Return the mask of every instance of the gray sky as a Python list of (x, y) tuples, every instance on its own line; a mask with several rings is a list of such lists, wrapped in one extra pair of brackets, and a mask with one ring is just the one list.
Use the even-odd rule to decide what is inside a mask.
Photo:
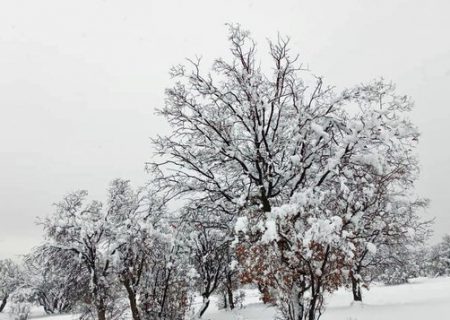
[(215, 58), (227, 52), (225, 22), (238, 22), (251, 31), (261, 46), (260, 53), (266, 53), (265, 39), (280, 33), (291, 36), (293, 48), (301, 53), (302, 60), (317, 74), (325, 76), (328, 83), (343, 87), (382, 76), (397, 83), (399, 92), (411, 95), (417, 103), (413, 118), (423, 134), (419, 151), (423, 169), (417, 190), (432, 201), (426, 217), (436, 217), (436, 240), (450, 230), (450, 208), (448, 180), (450, 176), (450, 152), (448, 147), (450, 112), (450, 1), (424, 0), (283, 1), (241, 0), (165, 1), (28, 0), (1, 0), (0, 8), (0, 258), (24, 253), (41, 240), (41, 229), (34, 224), (35, 218), (52, 212), (52, 203), (58, 201), (65, 193), (77, 189), (88, 189), (92, 197), (103, 199), (108, 182), (116, 177), (130, 178), (135, 184), (142, 184), (147, 178), (144, 171), (144, 162), (149, 159), (151, 152), (149, 137), (166, 130), (163, 120), (154, 115), (154, 109), (163, 105), (164, 89), (169, 83), (168, 70), (170, 66), (183, 61), (184, 57), (201, 54), (207, 58)]

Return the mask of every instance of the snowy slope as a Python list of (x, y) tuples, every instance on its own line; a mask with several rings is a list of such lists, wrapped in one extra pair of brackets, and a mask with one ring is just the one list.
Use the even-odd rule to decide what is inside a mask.
[[(450, 319), (450, 278), (425, 279), (421, 278), (413, 280), (410, 284), (395, 286), (375, 286), (364, 292), (364, 304), (353, 304), (350, 291), (340, 290), (328, 298), (327, 309), (320, 320), (399, 320)], [(274, 308), (268, 307), (259, 302), (258, 293), (254, 290), (246, 290), (246, 296), (245, 307), (235, 312), (218, 311), (215, 303), (212, 303), (204, 318), (206, 320), (274, 320), (277, 312)], [(32, 319), (53, 320), (75, 320), (76, 316), (43, 316), (41, 312), (34, 312)], [(0, 314), (0, 320), (7, 320), (11, 319), (5, 314)]]

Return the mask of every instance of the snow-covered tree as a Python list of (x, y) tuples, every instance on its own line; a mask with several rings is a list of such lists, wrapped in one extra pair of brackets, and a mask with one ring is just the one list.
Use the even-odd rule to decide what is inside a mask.
[(435, 245), (431, 247), (427, 256), (426, 255), (427, 262), (426, 267), (426, 273), (431, 276), (435, 277), (436, 276), (450, 276), (450, 235), (445, 235), (442, 240), (442, 241)]
[(31, 295), (29, 289), (20, 287), (15, 290), (11, 295), (11, 302), (9, 306), (9, 313), (13, 320), (27, 320), (30, 314), (31, 310), (31, 304), (30, 300)]
[(138, 305), (137, 294), (137, 290), (152, 250), (152, 236), (153, 226), (145, 220), (152, 213), (148, 210), (145, 210), (142, 205), (145, 199), (139, 192), (133, 191), (128, 181), (119, 179), (115, 179), (110, 185), (108, 197), (108, 222), (110, 226), (106, 240), (109, 246), (109, 251), (114, 253), (113, 266), (119, 280), (127, 292), (131, 313), (134, 320), (140, 320), (141, 316)]
[(89, 275), (80, 260), (74, 258), (73, 253), (50, 246), (41, 246), (34, 249), (33, 252), (26, 256), (24, 266), (24, 274), (21, 287), (25, 288), (30, 292), (32, 301), (37, 303), (42, 306), (47, 314), (64, 313), (71, 312), (89, 296)]
[(240, 288), (241, 284), (239, 278), (241, 270), (239, 268), (236, 255), (234, 248), (231, 244), (227, 244), (225, 248), (224, 247), (225, 264), (223, 272), (223, 278), (221, 286), (219, 287), (219, 291), (222, 295), (222, 301), (220, 306), (226, 309), (233, 310), (237, 305), (242, 304), (242, 301), (244, 293)]
[(183, 235), (185, 245), (189, 253), (191, 264), (195, 269), (198, 276), (197, 281), (197, 288), (203, 300), (203, 304), (198, 313), (198, 317), (201, 317), (207, 309), (210, 303), (210, 296), (216, 294), (220, 291), (224, 298), (224, 307), (234, 309), (234, 300), (233, 291), (237, 289), (238, 278), (238, 274), (235, 267), (236, 258), (234, 248), (232, 248), (233, 232), (233, 225), (228, 214), (224, 213), (218, 207), (214, 211), (215, 204), (203, 201), (201, 206), (197, 206), (197, 204), (192, 202), (188, 202), (180, 209), (178, 218), (182, 223), (182, 227), (181, 234)]
[[(191, 273), (191, 269), (184, 246), (176, 237), (170, 237), (163, 241), (157, 242), (155, 249), (159, 250), (158, 251), (157, 259), (150, 260), (146, 271), (143, 276), (139, 289), (140, 303), (140, 308), (146, 320), (184, 320), (192, 302), (191, 292), (192, 288), (192, 279), (196, 275)], [(177, 230), (173, 227), (172, 232), (173, 236), (177, 234)]]
[[(53, 278), (34, 281), (33, 287), (41, 297), (40, 286), (48, 285), (57, 286), (46, 292), (45, 299), (62, 302), (65, 294), (58, 286), (61, 279), (66, 279), (68, 287), (73, 279), (76, 293), (76, 285), (87, 279), (89, 291), (84, 304), (91, 308), (87, 310), (86, 316), (98, 319), (120, 319), (124, 317), (123, 312), (129, 313), (134, 320), (155, 320), (182, 319), (189, 308), (189, 288), (190, 282), (188, 274), (189, 266), (185, 252), (177, 239), (177, 231), (164, 207), (164, 202), (151, 187), (134, 190), (128, 180), (116, 179), (110, 185), (105, 207), (98, 201), (86, 203), (87, 191), (72, 192), (56, 205), (57, 209), (54, 215), (45, 219), (43, 223), (47, 238), (43, 252), (38, 254), (44, 261), (45, 269), (57, 273)], [(48, 297), (49, 293), (61, 294), (64, 296)], [(59, 268), (64, 261), (66, 270)], [(123, 305), (128, 299), (128, 307)], [(40, 299), (46, 305), (47, 300)]]
[(3, 311), (8, 301), (9, 296), (16, 290), (20, 284), (21, 280), (21, 273), (18, 264), (9, 259), (0, 260), (0, 312)]
[[(362, 300), (360, 284), (369, 285), (371, 276), (368, 271), (376, 269), (377, 247), (399, 247), (400, 243), (418, 244), (423, 243), (428, 234), (430, 222), (421, 219), (419, 212), (428, 205), (425, 199), (415, 200), (414, 185), (419, 173), (419, 166), (415, 152), (419, 134), (416, 128), (406, 117), (406, 113), (412, 109), (412, 103), (409, 98), (397, 95), (393, 84), (377, 81), (347, 91), (359, 108), (349, 119), (348, 124), (359, 127), (358, 143), (354, 145), (351, 158), (341, 175), (346, 179), (345, 190), (341, 197), (348, 207), (348, 214), (357, 213), (358, 223), (352, 222), (352, 241), (355, 256), (350, 272), (350, 280), (355, 300)], [(387, 250), (378, 250), (380, 254)]]
[(375, 279), (389, 284), (406, 282), (408, 278), (419, 274), (419, 268), (414, 257), (419, 249), (423, 247), (430, 234), (430, 227), (431, 221), (427, 221), (420, 218), (419, 211), (427, 206), (427, 200), (411, 200), (404, 196), (397, 193), (393, 195), (379, 194), (373, 205), (364, 210), (359, 227), (354, 232), (355, 258), (350, 273), (350, 280), (354, 301), (362, 301), (361, 286), (367, 286)]
[(190, 232), (191, 253), (193, 262), (199, 276), (199, 282), (200, 292), (203, 299), (203, 304), (199, 311), (198, 317), (201, 317), (209, 306), (210, 302), (210, 296), (217, 291), (224, 279), (225, 269), (227, 262), (226, 257), (227, 243), (223, 241), (223, 238), (220, 231), (206, 227), (200, 224), (195, 226), (194, 226), (197, 230)]
[[(281, 38), (269, 44), (269, 57), (273, 65), (265, 70), (256, 57), (256, 43), (238, 26), (230, 26), (231, 60), (217, 59), (210, 73), (201, 72), (200, 59), (190, 61), (189, 66), (176, 66), (172, 70), (176, 85), (167, 90), (167, 104), (160, 112), (173, 128), (173, 134), (156, 138), (154, 144), (160, 159), (151, 164), (157, 182), (168, 197), (182, 197), (189, 207), (215, 212), (235, 225), (239, 260), (246, 271), (243, 276), (245, 280), (255, 282), (277, 302), (286, 320), (317, 319), (321, 314), (324, 292), (333, 290), (345, 283), (354, 266), (355, 252), (360, 244), (369, 248), (373, 245), (366, 236), (356, 242), (365, 219), (365, 211), (369, 210), (375, 222), (385, 213), (381, 210), (372, 210), (377, 190), (385, 190), (392, 194), (412, 188), (416, 173), (416, 159), (413, 153), (418, 137), (417, 130), (404, 115), (413, 106), (408, 97), (396, 95), (392, 85), (381, 80), (340, 92), (326, 86), (321, 79), (302, 69), (297, 56), (290, 53), (288, 40)], [(393, 182), (384, 184), (383, 176)]]
[(188, 284), (185, 273), (182, 256), (174, 238), (177, 232), (170, 227), (164, 202), (150, 186), (134, 191), (127, 180), (116, 179), (110, 185), (108, 197), (108, 222), (110, 226), (106, 239), (109, 249), (113, 256), (112, 266), (118, 280), (124, 288), (128, 297), (131, 313), (134, 320), (173, 319), (181, 319), (187, 309)]
[(56, 204), (56, 210), (54, 214), (44, 219), (42, 222), (47, 240), (46, 246), (53, 248), (53, 250), (63, 250), (67, 254), (71, 254), (73, 259), (78, 259), (89, 274), (89, 285), (92, 304), (95, 308), (96, 317), (100, 320), (106, 320), (107, 314), (112, 306), (108, 305), (111, 301), (110, 283), (111, 281), (111, 255), (105, 244), (105, 237), (108, 231), (107, 214), (102, 209), (102, 204), (97, 201), (86, 203), (87, 191), (78, 191), (65, 196), (63, 200)]

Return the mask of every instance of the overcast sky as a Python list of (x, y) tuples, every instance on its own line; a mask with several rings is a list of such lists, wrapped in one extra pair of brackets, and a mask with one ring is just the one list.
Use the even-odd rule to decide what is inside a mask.
[(435, 240), (450, 230), (450, 151), (448, 146), (450, 113), (450, 4), (448, 0), (395, 1), (391, 0), (269, 1), (253, 0), (156, 1), (34, 0), (1, 0), (0, 8), (0, 258), (24, 253), (41, 240), (41, 228), (35, 225), (36, 217), (52, 213), (52, 203), (58, 201), (66, 193), (76, 189), (89, 189), (91, 197), (103, 199), (109, 181), (117, 177), (130, 178), (136, 186), (147, 180), (143, 165), (151, 156), (150, 137), (167, 129), (163, 120), (154, 114), (154, 109), (163, 105), (164, 89), (169, 83), (168, 68), (198, 53), (207, 58), (215, 58), (227, 52), (225, 22), (238, 22), (251, 31), (261, 47), (258, 52), (266, 54), (265, 39), (279, 33), (291, 36), (293, 49), (301, 53), (302, 61), (329, 83), (341, 88), (382, 76), (396, 83), (399, 92), (411, 95), (417, 104), (412, 118), (423, 133), (419, 150), (422, 171), (417, 191), (432, 200), (426, 218), (436, 217)]

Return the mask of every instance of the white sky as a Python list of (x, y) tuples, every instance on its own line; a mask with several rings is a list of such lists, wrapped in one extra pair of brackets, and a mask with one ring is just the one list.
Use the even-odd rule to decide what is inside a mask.
[(426, 0), (282, 1), (241, 0), (165, 1), (28, 0), (1, 0), (0, 5), (0, 258), (24, 253), (41, 240), (41, 229), (34, 224), (35, 218), (52, 212), (52, 204), (68, 192), (77, 189), (88, 189), (92, 197), (103, 199), (108, 182), (116, 177), (130, 178), (135, 184), (142, 184), (147, 178), (144, 171), (144, 163), (151, 155), (150, 137), (166, 129), (164, 121), (154, 115), (154, 108), (162, 106), (170, 66), (196, 54), (212, 59), (227, 53), (225, 22), (238, 22), (251, 31), (261, 46), (260, 53), (266, 53), (265, 39), (276, 35), (278, 31), (291, 37), (293, 48), (301, 53), (302, 59), (316, 74), (323, 75), (329, 84), (343, 87), (382, 76), (397, 83), (400, 92), (411, 95), (417, 103), (413, 118), (423, 134), (419, 152), (422, 165), (422, 175), (417, 190), (432, 201), (426, 217), (436, 217), (435, 240), (450, 230), (450, 209), (448, 181), (450, 177), (449, 125), (450, 115), (450, 2)]

